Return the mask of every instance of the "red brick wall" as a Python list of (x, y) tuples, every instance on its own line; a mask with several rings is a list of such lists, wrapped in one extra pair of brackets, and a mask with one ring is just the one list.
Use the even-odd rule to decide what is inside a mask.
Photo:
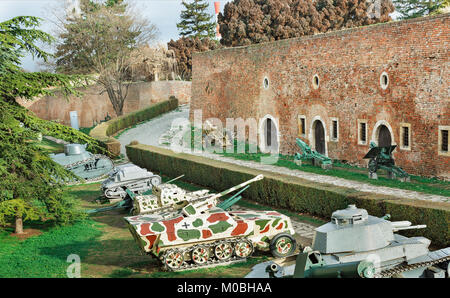
[[(369, 149), (369, 141), (378, 139), (374, 127), (379, 120), (390, 125), (393, 143), (399, 145), (394, 154), (396, 163), (412, 174), (449, 177), (450, 156), (438, 154), (438, 126), (450, 125), (449, 84), (449, 49), (450, 43), (449, 20), (450, 14), (437, 16), (339, 31), (307, 37), (249, 46), (225, 49), (195, 54), (193, 60), (191, 115), (195, 109), (202, 109), (204, 120), (209, 117), (216, 117), (223, 120), (228, 117), (260, 118), (267, 114), (279, 119), (280, 131), (280, 149), (283, 154), (292, 154), (298, 149), (294, 139), (299, 136), (298, 115), (306, 116), (306, 137), (301, 138), (314, 147), (313, 136), (311, 128), (313, 118), (320, 117), (325, 125), (327, 155), (334, 159), (346, 160), (363, 165), (368, 162), (361, 159)], [(400, 150), (400, 123), (409, 123), (411, 134), (410, 150)], [(367, 120), (367, 145), (358, 145), (358, 119)], [(339, 118), (339, 141), (333, 142), (330, 138), (331, 117)], [(389, 85), (385, 91), (380, 87), (380, 76), (384, 71), (389, 75)], [(312, 80), (315, 74), (319, 76), (320, 84), (318, 89), (313, 88)], [(270, 84), (268, 90), (263, 87), (264, 76), (269, 79)]]
[[(46, 96), (31, 102), (18, 100), (18, 102), (32, 111), (40, 118), (48, 120), (59, 120), (62, 124), (70, 126), (70, 111), (77, 111), (80, 127), (90, 127), (97, 123), (105, 119), (108, 114), (113, 119), (116, 115), (106, 91), (101, 94), (102, 88), (96, 85), (86, 89), (80, 90), (84, 95), (80, 98), (72, 96), (67, 100), (61, 96)], [(191, 82), (181, 81), (154, 81), (150, 82), (141, 82), (130, 85), (127, 97), (124, 104), (124, 113), (126, 114), (146, 107), (153, 103), (169, 99), (172, 95), (178, 98), (180, 104), (184, 104), (189, 103), (191, 94)]]

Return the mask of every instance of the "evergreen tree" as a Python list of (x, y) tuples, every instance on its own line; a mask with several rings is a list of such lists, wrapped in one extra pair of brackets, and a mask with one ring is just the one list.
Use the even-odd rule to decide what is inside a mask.
[(448, 7), (448, 0), (392, 0), (395, 7), (395, 11), (400, 14), (400, 19), (406, 19), (424, 16), (432, 14), (439, 11), (442, 8), (447, 5)]
[(185, 8), (181, 13), (181, 17), (182, 21), (176, 25), (182, 37), (197, 37), (201, 39), (206, 37), (213, 38), (215, 37), (215, 29), (216, 25), (214, 21), (211, 22), (212, 16), (205, 11), (209, 8), (209, 4), (204, 0), (192, 0), (192, 2), (188, 3), (184, 1), (182, 3)]
[(16, 102), (17, 97), (32, 100), (35, 96), (51, 94), (58, 90), (66, 94), (77, 94), (75, 87), (82, 85), (86, 77), (80, 76), (69, 76), (42, 72), (32, 73), (24, 72), (20, 67), (20, 58), (27, 52), (44, 59), (48, 60), (49, 54), (36, 46), (36, 42), (50, 43), (53, 39), (50, 35), (34, 28), (40, 25), (40, 18), (25, 16), (20, 16), (4, 22), (0, 23), (0, 226), (9, 223), (15, 223), (16, 233), (23, 233), (23, 220), (43, 218), (47, 220), (51, 219), (60, 223), (66, 223), (79, 218), (82, 214), (76, 207), (75, 201), (65, 196), (62, 190), (63, 182), (75, 176), (53, 161), (38, 145), (39, 135), (49, 135), (72, 142), (87, 143), (90, 151), (97, 152), (105, 152), (97, 141), (84, 134), (73, 129), (53, 122), (40, 119)]

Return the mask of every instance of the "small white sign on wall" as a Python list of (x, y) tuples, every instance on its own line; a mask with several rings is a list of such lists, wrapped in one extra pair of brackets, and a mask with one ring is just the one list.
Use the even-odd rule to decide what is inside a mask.
[(77, 111), (70, 111), (70, 117), (71, 127), (77, 130), (79, 130), (79, 123), (78, 118)]

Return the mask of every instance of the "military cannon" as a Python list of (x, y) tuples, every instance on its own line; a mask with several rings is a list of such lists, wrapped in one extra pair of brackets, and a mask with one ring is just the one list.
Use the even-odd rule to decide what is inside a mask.
[(219, 203), (218, 198), (222, 197), (228, 194), (244, 187), (253, 182), (263, 179), (263, 175), (259, 175), (251, 179), (217, 194), (213, 194), (209, 193), (209, 190), (200, 190), (192, 192), (187, 192), (173, 184), (165, 183), (154, 187), (151, 195), (146, 195), (136, 196), (133, 200), (133, 207), (132, 214), (136, 215), (141, 214), (152, 214), (182, 209), (191, 210), (198, 205), (215, 206)]
[(332, 163), (331, 159), (313, 150), (304, 142), (300, 139), (296, 137), (296, 141), (297, 145), (301, 148), (302, 153), (296, 153), (294, 157), (295, 162), (300, 165), (302, 161), (306, 161), (311, 160), (314, 166), (320, 164), (322, 168), (326, 169), (330, 169), (332, 167)]
[(366, 159), (370, 159), (368, 164), (369, 174), (369, 178), (374, 179), (378, 179), (377, 170), (379, 169), (383, 169), (387, 171), (389, 179), (393, 179), (398, 178), (402, 181), (410, 181), (410, 177), (404, 170), (399, 167), (395, 165), (395, 162), (392, 156), (392, 152), (394, 151), (397, 146), (395, 145), (384, 147), (377, 147), (375, 143), (371, 141), (369, 152), (362, 158)]

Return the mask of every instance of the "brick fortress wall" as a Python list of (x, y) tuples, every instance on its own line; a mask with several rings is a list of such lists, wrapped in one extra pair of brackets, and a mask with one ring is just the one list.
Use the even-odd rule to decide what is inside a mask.
[[(70, 126), (70, 111), (77, 111), (80, 127), (90, 127), (97, 123), (104, 120), (108, 115), (113, 118), (116, 117), (113, 107), (106, 92), (101, 93), (102, 88), (96, 84), (85, 89), (79, 89), (84, 95), (80, 98), (71, 95), (68, 101), (62, 96), (46, 96), (34, 101), (24, 101), (18, 100), (18, 102), (36, 114), (40, 118), (48, 120), (59, 120), (62, 124)], [(126, 114), (146, 107), (154, 103), (166, 100), (172, 95), (178, 98), (180, 104), (186, 104), (190, 102), (191, 92), (191, 82), (185, 81), (153, 81), (151, 82), (140, 82), (131, 84), (124, 105), (124, 114)]]
[[(224, 121), (226, 117), (247, 119), (253, 117), (259, 120), (270, 115), (277, 120), (280, 151), (284, 154), (292, 154), (298, 149), (294, 138), (299, 137), (315, 149), (316, 128), (319, 122), (324, 126), (325, 138), (325, 154), (334, 159), (345, 160), (362, 165), (368, 164), (362, 157), (368, 152), (370, 141), (378, 142), (381, 127), (388, 129), (393, 143), (399, 146), (394, 152), (395, 162), (410, 173), (429, 176), (438, 176), (449, 178), (450, 154), (442, 151), (440, 131), (450, 128), (449, 81), (449, 14), (375, 25), (294, 39), (194, 54), (193, 61), (191, 120), (195, 109), (202, 109), (203, 120), (213, 116)], [(402, 148), (404, 127), (408, 127), (409, 147)], [(361, 123), (366, 123), (366, 143), (361, 142)], [(332, 140), (333, 121), (337, 121), (337, 140)], [(381, 84), (383, 72), (387, 75), (387, 86)], [(304, 117), (305, 134), (301, 134), (301, 124)], [(315, 74), (318, 78), (318, 87), (314, 83)], [(268, 85), (264, 86), (264, 78), (268, 79)]]

